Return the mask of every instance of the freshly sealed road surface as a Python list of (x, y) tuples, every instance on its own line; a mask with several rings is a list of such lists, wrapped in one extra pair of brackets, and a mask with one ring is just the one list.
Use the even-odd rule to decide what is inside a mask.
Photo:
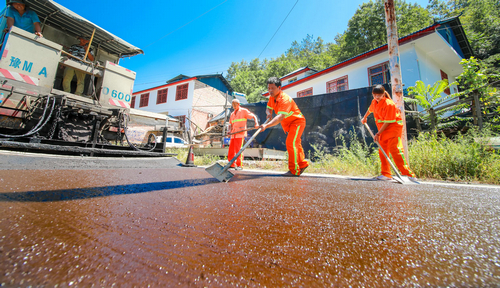
[(7, 287), (73, 286), (82, 287), (173, 287), (318, 287), (337, 286), (402, 287), (429, 286), (474, 287), (497, 286), (500, 282), (500, 187), (450, 186), (430, 184), (412, 185), (317, 176), (308, 174), (298, 178), (286, 178), (273, 173), (238, 171), (229, 183), (220, 183), (202, 168), (183, 168), (172, 162), (152, 168), (137, 160), (118, 165), (119, 160), (108, 166), (99, 164), (97, 168), (75, 161), (46, 169), (32, 161), (24, 160), (11, 167), (0, 167), (0, 285)]

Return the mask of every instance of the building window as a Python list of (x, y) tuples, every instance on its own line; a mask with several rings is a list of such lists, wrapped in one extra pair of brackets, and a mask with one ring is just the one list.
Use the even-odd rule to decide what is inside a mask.
[(168, 88), (160, 90), (157, 91), (157, 100), (156, 104), (162, 104), (167, 102), (167, 100)]
[(176, 96), (175, 101), (187, 99), (188, 95), (188, 85), (190, 84), (186, 84), (182, 85), (178, 85), (177, 88), (176, 92)]
[(130, 106), (130, 108), (135, 108), (135, 106), (136, 96), (132, 96)]
[(379, 84), (385, 84), (390, 82), (390, 77), (389, 62), (386, 62), (381, 64), (368, 68), (369, 83), (371, 87), (372, 86)]
[(311, 87), (312, 88), (308, 88), (308, 89), (297, 92), (297, 96), (298, 98), (302, 97), (311, 96), (313, 95), (313, 88)]
[(180, 120), (180, 124), (181, 128), (184, 128), (185, 126), (186, 116), (184, 115), (180, 116), (175, 116), (173, 117)]
[[(443, 80), (447, 80), (449, 84), (449, 82), (447, 73), (443, 72), (445, 71), (440, 70), (441, 75), (441, 79)], [(444, 93), (448, 95), (450, 95), (450, 88), (448, 87), (445, 91), (444, 89)]]
[(149, 98), (149, 93), (145, 93), (147, 94), (141, 94), (140, 99), (139, 107), (144, 107), (148, 106)]
[(326, 89), (327, 93), (330, 93), (343, 91), (348, 90), (348, 77), (347, 75), (340, 78), (330, 81), (326, 83)]

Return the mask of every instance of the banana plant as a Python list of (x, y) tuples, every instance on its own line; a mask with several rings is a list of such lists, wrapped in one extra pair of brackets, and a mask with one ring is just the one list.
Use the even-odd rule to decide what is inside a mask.
[[(425, 85), (423, 81), (417, 80), (414, 86), (408, 87), (408, 96), (413, 97), (413, 98), (406, 97), (405, 101), (409, 103), (415, 103), (422, 107), (424, 110), (417, 113), (417, 117), (424, 122), (430, 122), (432, 130), (435, 130), (438, 122), (442, 120), (441, 116), (447, 111), (445, 110), (440, 110), (436, 111), (436, 107), (451, 98), (455, 98), (458, 94), (443, 95), (444, 91), (450, 87), (450, 85), (447, 80), (440, 80), (434, 83), (434, 85)], [(455, 82), (451, 84), (456, 84)]]

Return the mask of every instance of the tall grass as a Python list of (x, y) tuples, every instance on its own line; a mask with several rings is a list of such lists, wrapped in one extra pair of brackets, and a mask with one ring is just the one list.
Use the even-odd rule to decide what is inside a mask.
[(360, 142), (354, 131), (350, 131), (350, 135), (351, 142), (349, 148), (346, 144), (345, 140), (342, 136), (338, 138), (343, 144), (336, 152), (331, 154), (326, 152), (321, 148), (313, 145), (313, 153), (308, 157), (315, 160), (309, 168), (307, 172), (318, 173), (365, 176), (372, 176), (377, 174), (380, 169), (380, 164), (378, 160), (378, 153), (369, 147), (367, 147), (364, 143)]
[(409, 151), (410, 165), (416, 174), (421, 178), (488, 183), (493, 184), (500, 184), (500, 154), (490, 149), (485, 143), (489, 137), (494, 136), (489, 129), (485, 129), (481, 132), (474, 128), (463, 134), (459, 134), (455, 137), (450, 139), (436, 133), (422, 133), (415, 139), (409, 143)]

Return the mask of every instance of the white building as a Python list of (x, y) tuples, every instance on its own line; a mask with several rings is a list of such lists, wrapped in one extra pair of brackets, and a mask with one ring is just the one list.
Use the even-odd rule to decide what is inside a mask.
[[(433, 84), (440, 79), (447, 79), (451, 84), (462, 72), (462, 68), (459, 63), (462, 59), (472, 57), (472, 50), (467, 40), (458, 17), (454, 17), (437, 22), (428, 27), (399, 39), (399, 48), (402, 79), (405, 87), (414, 86), (416, 81), (420, 80), (427, 84)], [(280, 78), (282, 82), (282, 90), (293, 98), (309, 96), (372, 86), (378, 84), (390, 83), (388, 46), (386, 44), (318, 72), (306, 67), (302, 68)], [(457, 87), (452, 87), (454, 93)], [(269, 96), (265, 92), (263, 96)]]
[(216, 74), (212, 75), (203, 75), (192, 77), (180, 75), (170, 80), (164, 85), (140, 91), (134, 92), (132, 96), (131, 104), (131, 108), (170, 115), (180, 120), (184, 125), (188, 125), (193, 136), (207, 128), (207, 124), (210, 119), (224, 110), (225, 105), (231, 106), (232, 94), (233, 91), (229, 84), (221, 74)]

